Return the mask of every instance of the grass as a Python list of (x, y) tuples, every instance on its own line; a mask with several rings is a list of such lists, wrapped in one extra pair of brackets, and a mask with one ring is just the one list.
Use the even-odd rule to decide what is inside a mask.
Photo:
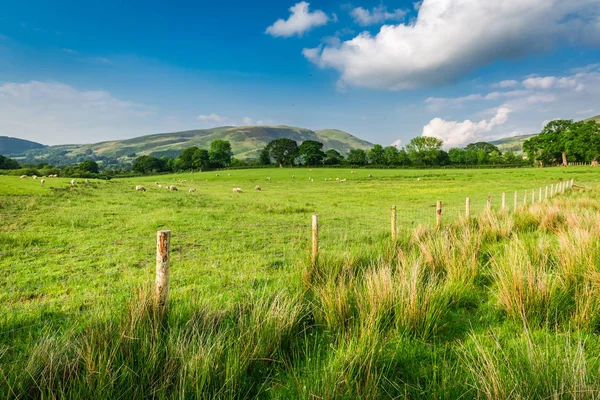
[[(414, 171), (275, 170), (242, 171), (154, 177), (68, 185), (66, 179), (46, 179), (48, 184), (0, 176), (0, 254), (0, 396), (4, 398), (326, 398), (600, 398), (600, 293), (600, 204), (595, 190), (598, 172), (592, 168), (553, 169)], [(171, 300), (167, 316), (153, 312), (151, 295), (156, 229), (172, 229)], [(529, 190), (574, 177), (580, 188), (547, 201), (508, 211), (498, 210), (500, 193)], [(319, 213), (321, 251), (317, 265), (309, 264), (310, 214)], [(390, 243), (389, 206), (398, 205), (400, 230), (397, 243)], [(443, 225), (435, 229), (435, 200), (444, 201)], [(176, 193), (156, 188), (155, 181), (182, 186)], [(465, 197), (470, 196), (473, 219), (463, 219)], [(486, 195), (493, 194), (494, 210), (485, 213)], [(345, 185), (324, 179), (331, 177), (349, 178)], [(147, 192), (134, 192), (135, 184), (145, 184)], [(231, 194), (231, 187), (243, 187), (243, 194)], [(198, 188), (193, 195), (182, 189)], [(258, 183), (263, 191), (250, 190)]]

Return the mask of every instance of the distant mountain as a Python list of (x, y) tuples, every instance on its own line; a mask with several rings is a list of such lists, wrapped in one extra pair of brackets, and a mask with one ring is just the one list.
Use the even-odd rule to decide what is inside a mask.
[[(538, 134), (532, 134), (528, 135), (523, 135), (511, 137), (503, 138), (493, 141), (489, 142), (497, 146), (501, 152), (511, 151), (517, 153), (522, 153), (523, 142), (527, 140), (532, 137), (536, 136)], [(594, 120), (600, 123), (600, 114), (591, 118), (585, 119), (585, 121)]]
[(36, 149), (41, 149), (46, 147), (45, 145), (35, 142), (22, 139), (4, 136), (0, 136), (0, 154), (7, 156), (18, 155), (23, 153), (29, 150)]
[(157, 134), (142, 136), (131, 139), (111, 141), (82, 145), (69, 145), (51, 146), (42, 150), (35, 150), (28, 153), (31, 158), (53, 160), (57, 157), (61, 157), (76, 160), (91, 156), (115, 159), (126, 161), (141, 155), (165, 156), (176, 157), (183, 149), (194, 146), (208, 149), (212, 141), (220, 139), (231, 141), (232, 149), (235, 157), (242, 159), (258, 158), (260, 151), (272, 140), (280, 138), (289, 138), (300, 142), (306, 140), (315, 140), (324, 143), (324, 150), (334, 149), (345, 155), (350, 149), (370, 149), (373, 144), (342, 131), (334, 129), (316, 130), (285, 126), (254, 126), (236, 127), (227, 126), (216, 128)]

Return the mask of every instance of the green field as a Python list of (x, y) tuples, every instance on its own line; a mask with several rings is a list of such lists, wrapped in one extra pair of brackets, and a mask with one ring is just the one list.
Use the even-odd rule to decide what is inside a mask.
[[(5, 397), (49, 397), (330, 398), (446, 397), (455, 398), (599, 397), (598, 329), (600, 300), (590, 295), (589, 304), (580, 304), (583, 290), (600, 292), (600, 264), (597, 231), (600, 203), (596, 200), (600, 169), (585, 167), (537, 169), (440, 170), (263, 169), (210, 172), (70, 183), (70, 179), (48, 179), (42, 188), (39, 181), (0, 175), (0, 396)], [(147, 311), (145, 288), (153, 281), (156, 230), (172, 230), (170, 314), (161, 324)], [(576, 189), (531, 207), (531, 190), (539, 203), (539, 189), (574, 178)], [(533, 288), (499, 284), (516, 281), (514, 273), (500, 267), (522, 263), (529, 256)], [(316, 268), (309, 265), (312, 214), (319, 214), (320, 257)], [(573, 254), (572, 276), (557, 267), (564, 264), (559, 251), (574, 252), (579, 246), (590, 254)], [(400, 238), (395, 245), (390, 240), (390, 208), (396, 205)], [(443, 201), (442, 230), (434, 229), (436, 200)], [(466, 197), (470, 198), (472, 216), (485, 215), (479, 220), (463, 221)], [(542, 365), (547, 369), (537, 387), (532, 378)], [(506, 192), (509, 213), (500, 212), (501, 193)], [(488, 195), (492, 195), (494, 215), (484, 213)], [(525, 304), (525, 311), (509, 301), (512, 294)], [(518, 192), (519, 211), (513, 218), (514, 191)], [(579, 237), (571, 237), (565, 226), (576, 226)], [(581, 272), (590, 262), (598, 276)], [(541, 346), (539, 353), (526, 353), (528, 346)], [(177, 185), (177, 193), (156, 186)], [(555, 357), (576, 364), (561, 367)], [(146, 192), (134, 191), (135, 185), (145, 185)], [(427, 271), (411, 269), (410, 265), (422, 265)]]

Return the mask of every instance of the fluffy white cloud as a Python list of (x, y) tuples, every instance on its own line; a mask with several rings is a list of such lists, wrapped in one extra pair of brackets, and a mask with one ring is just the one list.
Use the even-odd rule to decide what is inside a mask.
[(27, 83), (7, 83), (0, 85), (0, 135), (20, 137), (46, 144), (83, 143), (134, 136), (139, 134), (156, 132), (160, 125), (155, 115), (154, 108), (146, 105), (122, 100), (105, 91), (99, 90), (79, 90), (63, 83), (31, 81)]
[(441, 109), (451, 107), (449, 108), (461, 107), (466, 103), (475, 101), (492, 100), (521, 97), (526, 96), (532, 92), (528, 90), (515, 90), (511, 91), (501, 92), (497, 91), (491, 92), (485, 95), (476, 94), (472, 94), (465, 96), (453, 98), (442, 98), (430, 97), (425, 100), (425, 102), (430, 110), (435, 111)]
[(577, 80), (579, 78), (587, 74), (584, 73), (569, 77), (557, 77), (553, 76), (541, 77), (532, 77), (528, 78), (523, 81), (523, 85), (527, 88), (532, 89), (574, 89), (580, 91), (584, 89), (585, 85)]
[(492, 1), (470, 0), (424, 0), (421, 5), (416, 20), (406, 24), (384, 25), (375, 36), (365, 32), (336, 46), (329, 45), (303, 52), (306, 58), (323, 68), (333, 68), (340, 72), (340, 80), (345, 84), (380, 89), (397, 90), (446, 84), (455, 81), (478, 68), (500, 59), (508, 59), (548, 51), (558, 42), (563, 41), (594, 46), (600, 44), (600, 3), (596, 0), (514, 0)]
[(382, 23), (386, 21), (397, 21), (402, 20), (407, 13), (407, 10), (396, 9), (389, 13), (385, 5), (380, 5), (370, 10), (360, 7), (355, 8), (351, 11), (351, 15), (357, 24), (365, 26)]
[(290, 17), (286, 20), (280, 19), (266, 29), (266, 33), (276, 37), (290, 37), (294, 35), (300, 36), (307, 31), (319, 26), (326, 25), (330, 18), (322, 11), (318, 10), (310, 12), (309, 7), (309, 3), (303, 1), (296, 4), (289, 9), (291, 13)]
[(432, 119), (427, 125), (423, 127), (422, 135), (436, 137), (444, 141), (444, 147), (447, 148), (462, 146), (472, 142), (489, 140), (490, 132), (497, 126), (504, 124), (508, 121), (508, 116), (510, 111), (507, 107), (503, 107), (496, 110), (495, 116), (488, 121), (482, 120), (478, 122), (474, 122), (469, 120), (461, 121), (449, 121), (439, 118)]

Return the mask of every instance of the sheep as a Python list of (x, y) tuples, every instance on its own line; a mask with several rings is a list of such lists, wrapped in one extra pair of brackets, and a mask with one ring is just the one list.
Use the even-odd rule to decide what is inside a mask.
[(190, 188), (188, 192), (191, 193), (193, 193), (197, 190), (194, 188)]
[(296, 178), (295, 177), (295, 175), (292, 175), (292, 179)]
[(70, 182), (71, 186), (75, 186), (76, 184), (76, 180), (74, 179), (73, 178)]
[(231, 176), (231, 174), (229, 173), (226, 175)]
[(45, 181), (45, 179), (41, 179), (40, 183), (42, 187), (43, 185), (44, 187)]
[(368, 177), (371, 178), (372, 176), (372, 174), (369, 174)]
[(422, 178), (418, 178), (417, 181), (420, 181), (421, 179)]
[(36, 175), (33, 175), (32, 177), (35, 181), (38, 177)]
[(24, 179), (28, 177), (27, 175), (22, 175), (21, 174), (20, 179)]
[(339, 181), (340, 179), (336, 177), (336, 181)]
[(215, 173), (216, 177), (217, 177), (221, 176), (217, 173), (216, 175)]
[(343, 183), (344, 183), (348, 180), (345, 179), (343, 179), (338, 182)]
[(314, 182), (314, 179), (311, 178), (311, 182)]
[(168, 190), (173, 191), (178, 191), (178, 188), (175, 186), (172, 185), (168, 187)]
[(255, 190), (260, 191), (261, 191), (261, 188), (258, 184), (256, 187), (255, 185)]
[(156, 186), (159, 188), (163, 188), (163, 185), (159, 184)]
[(146, 188), (144, 186), (138, 185), (135, 188), (136, 191), (146, 191)]
[(243, 192), (241, 188), (234, 188), (232, 189), (233, 193), (243, 193)]
[(266, 178), (267, 181), (271, 181), (271, 178), (269, 177)]
[(89, 183), (89, 179), (85, 179), (85, 183)]

